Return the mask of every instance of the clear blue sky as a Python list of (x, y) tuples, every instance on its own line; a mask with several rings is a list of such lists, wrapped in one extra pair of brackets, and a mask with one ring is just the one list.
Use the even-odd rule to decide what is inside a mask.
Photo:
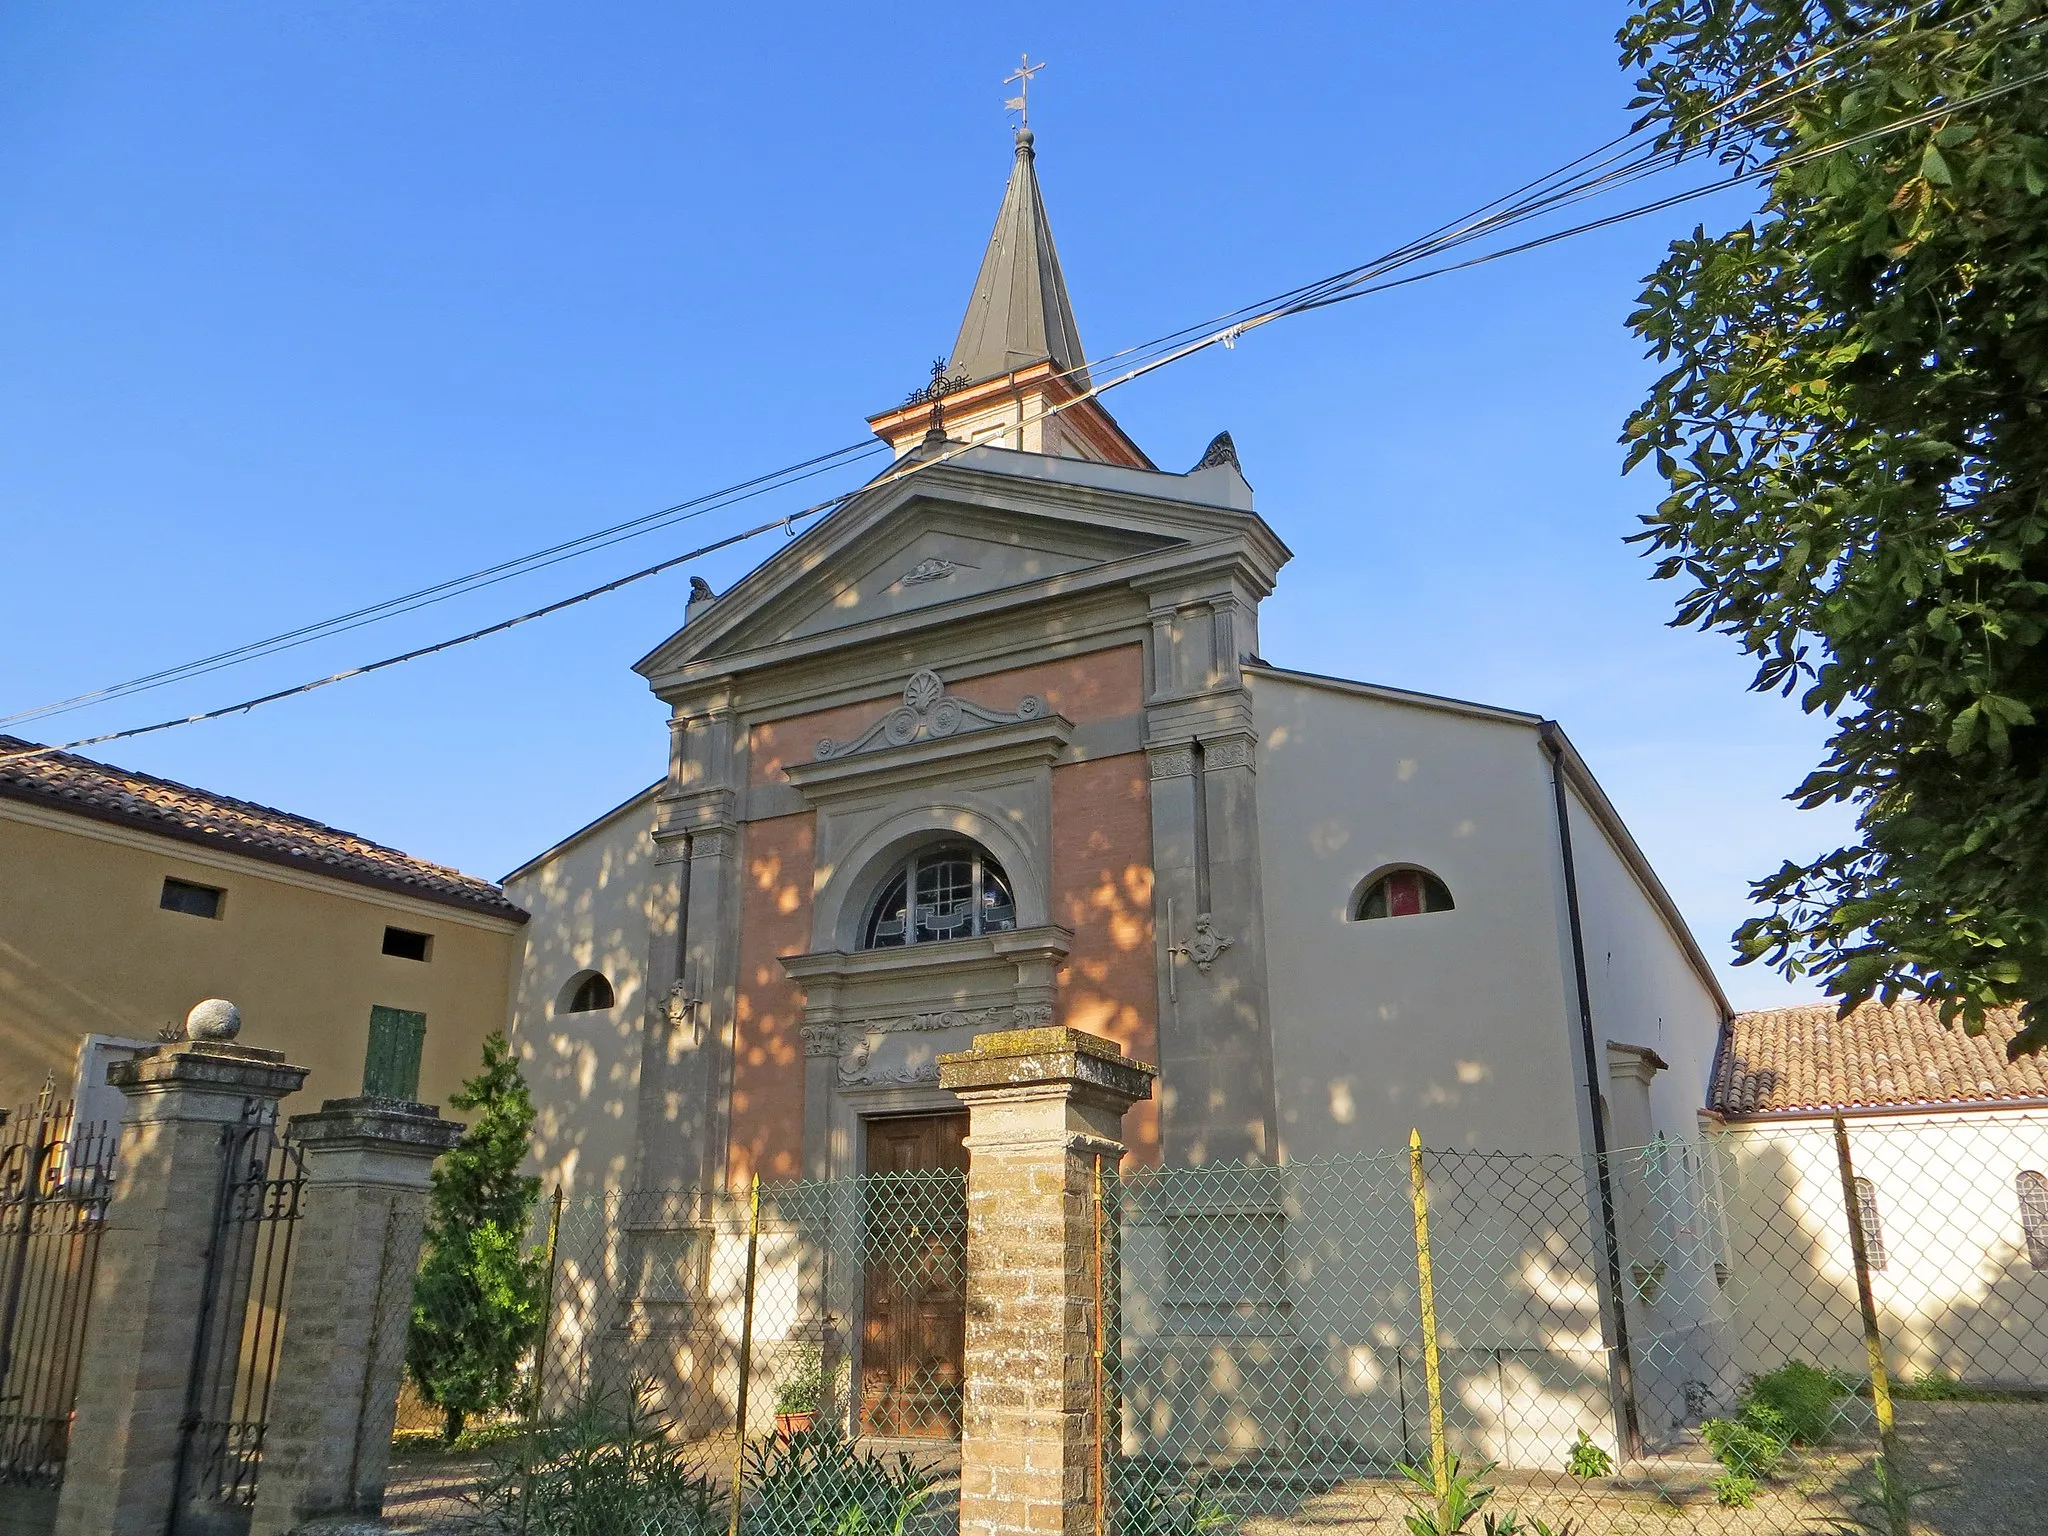
[[(1609, 138), (1627, 124), (1614, 3), (722, 8), (486, 0), (133, 4), (14, 0), (0, 22), (0, 714), (122, 679), (471, 569), (851, 441), (949, 348), (1010, 162), (1001, 80), (1023, 49), (1050, 61), (1033, 94), (1042, 180), (1088, 350), (1104, 354), (1379, 253)], [(1652, 373), (1622, 321), (1669, 237), (1743, 212), (1724, 199), (1285, 324), (1115, 393), (1108, 405), (1163, 467), (1183, 467), (1219, 428), (1233, 431), (1262, 512), (1298, 554), (1263, 613), (1263, 651), (1274, 662), (1544, 712), (1565, 723), (1716, 958), (1746, 911), (1746, 880), (1837, 841), (1846, 823), (1785, 806), (1822, 734), (1789, 703), (1744, 692), (1748, 669), (1726, 640), (1663, 628), (1674, 595), (1622, 541), (1658, 488), (1620, 475), (1616, 432)], [(499, 875), (661, 773), (664, 713), (628, 665), (680, 622), (686, 571), (505, 636), (272, 708), (107, 749), (110, 760), (298, 811), (476, 873)], [(490, 620), (802, 503), (797, 494), (718, 515), (469, 599), (133, 702), (36, 723), (53, 740), (219, 704)], [(1804, 997), (1753, 967), (1726, 975), (1738, 1006)], [(721, 589), (767, 551), (753, 545), (696, 568)]]

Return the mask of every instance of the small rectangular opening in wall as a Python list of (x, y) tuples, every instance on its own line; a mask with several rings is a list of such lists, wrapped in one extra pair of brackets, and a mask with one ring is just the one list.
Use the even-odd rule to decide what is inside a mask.
[(217, 920), (222, 914), (225, 894), (223, 890), (166, 876), (163, 884), (159, 902), (161, 909)]
[(394, 926), (387, 926), (384, 931), (382, 951), (385, 955), (417, 961), (428, 961), (432, 941), (430, 935), (402, 929)]

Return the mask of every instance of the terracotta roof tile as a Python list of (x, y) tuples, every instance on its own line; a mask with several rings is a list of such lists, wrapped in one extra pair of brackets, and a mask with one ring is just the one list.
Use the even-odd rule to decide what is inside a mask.
[(0, 797), (62, 810), (281, 865), (522, 922), (528, 916), (492, 883), (289, 813), (60, 752), (10, 760), (5, 754), (32, 749), (36, 744), (0, 734)]
[(1830, 1004), (1737, 1014), (1723, 1036), (1709, 1093), (1709, 1108), (1729, 1116), (1888, 1107), (1984, 1106), (2048, 1098), (2048, 1071), (2038, 1056), (2008, 1062), (2004, 1048), (2020, 1028), (2016, 1010), (1997, 1010), (1987, 1016), (1985, 1033), (1972, 1038), (1959, 1026), (1944, 1028), (1933, 1004), (1903, 1001), (1889, 1007), (1869, 1002), (1842, 1020)]

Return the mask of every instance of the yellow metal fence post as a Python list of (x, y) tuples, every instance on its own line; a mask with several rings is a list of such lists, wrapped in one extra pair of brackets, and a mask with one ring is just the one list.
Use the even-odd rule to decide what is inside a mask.
[(1449, 1472), (1428, 1222), (1428, 1203), (1420, 1129), (1411, 1130), (1410, 1164), (1419, 1287), (1419, 1295), (1430, 1431), (1432, 1477), (1439, 1500), (1446, 1497), (1449, 1490)]
[(1903, 1471), (1898, 1461), (1893, 1406), (1871, 1281), (1869, 1259), (1860, 1200), (1844, 1116), (1833, 1116), (1833, 1130), (1846, 1226), (1848, 1230), (1883, 1465), (1880, 1488), (1891, 1536), (1910, 1536), (1910, 1515), (1904, 1490)]
[(750, 1374), (759, 1230), (760, 1179), (756, 1172), (750, 1188), (746, 1259), (735, 1422), (728, 1536), (737, 1536), (739, 1531)]

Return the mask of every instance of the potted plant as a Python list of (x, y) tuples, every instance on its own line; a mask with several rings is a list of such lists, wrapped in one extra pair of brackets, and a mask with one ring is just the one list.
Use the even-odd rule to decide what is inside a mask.
[(815, 1349), (797, 1351), (791, 1363), (782, 1374), (778, 1386), (775, 1409), (776, 1430), (778, 1438), (786, 1441), (815, 1428), (823, 1390), (821, 1353)]

